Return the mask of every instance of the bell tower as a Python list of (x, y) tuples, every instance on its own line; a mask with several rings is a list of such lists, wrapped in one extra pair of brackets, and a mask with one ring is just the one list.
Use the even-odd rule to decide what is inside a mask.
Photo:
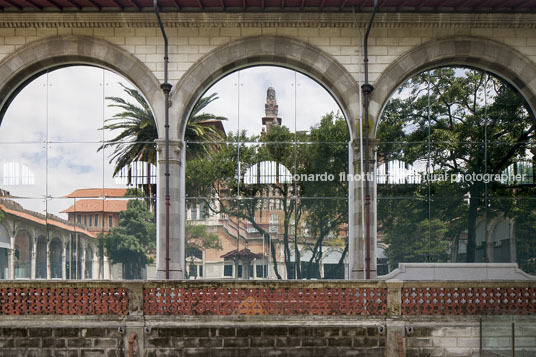
[(276, 98), (276, 93), (274, 87), (269, 87), (267, 90), (267, 97), (265, 107), (265, 117), (262, 118), (262, 124), (266, 126), (266, 132), (269, 132), (273, 125), (281, 125), (282, 119), (278, 115), (278, 106)]

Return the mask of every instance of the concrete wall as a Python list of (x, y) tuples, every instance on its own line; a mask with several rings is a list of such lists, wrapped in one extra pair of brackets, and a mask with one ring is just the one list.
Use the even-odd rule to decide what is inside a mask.
[[(513, 335), (516, 355), (529, 356), (536, 354), (535, 285), (529, 282), (423, 281), (313, 282), (220, 281), (146, 282), (70, 282), (22, 281), (0, 282), (0, 356), (128, 356), (130, 341), (136, 356), (387, 356), (479, 356), (481, 344), (485, 353), (511, 351)], [(407, 309), (408, 301), (413, 299), (416, 306), (437, 305), (444, 309), (439, 313), (425, 309)], [(485, 309), (484, 315), (468, 309), (469, 299), (480, 300), (475, 304)], [(500, 292), (503, 297), (491, 308), (488, 300)], [(253, 302), (261, 308), (251, 310), (241, 308)], [(451, 291), (459, 297), (438, 295)], [(420, 297), (418, 289), (424, 289), (427, 296)], [(380, 308), (372, 307), (381, 299)]]
[[(163, 18), (170, 43), (170, 83), (174, 85), (197, 62), (209, 52), (232, 41), (250, 36), (275, 35), (297, 39), (312, 45), (326, 53), (343, 66), (357, 81), (360, 63), (359, 46), (369, 14), (357, 14), (357, 21), (360, 27), (356, 28), (352, 14), (302, 14), (298, 17), (292, 14), (164, 14)], [(533, 24), (534, 14), (383, 14), (379, 13), (369, 39), (370, 79), (373, 84), (387, 67), (402, 55), (427, 42), (454, 36), (476, 37), (496, 41), (517, 50), (532, 62), (536, 62), (536, 32)], [(163, 80), (163, 41), (153, 13), (141, 14), (29, 14), (4, 14), (0, 22), (0, 60), (29, 43), (46, 37), (70, 35), (100, 38), (118, 46), (135, 56), (161, 81)]]

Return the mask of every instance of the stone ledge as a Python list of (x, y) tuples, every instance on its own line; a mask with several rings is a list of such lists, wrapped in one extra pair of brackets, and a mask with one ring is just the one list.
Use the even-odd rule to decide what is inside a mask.
[[(302, 13), (298, 15), (294, 13), (242, 13), (238, 14), (224, 13), (162, 13), (161, 16), (166, 28), (173, 27), (177, 28), (232, 27), (322, 27), (356, 28), (356, 21), (351, 13)], [(383, 28), (417, 27), (422, 28), (527, 28), (531, 29), (536, 27), (536, 14), (490, 14), (414, 13), (378, 13), (375, 18), (374, 27)], [(55, 28), (59, 27), (72, 28), (128, 28), (159, 27), (153, 13), (102, 13), (3, 13), (0, 22), (0, 28)], [(358, 26), (364, 27), (369, 23), (370, 13), (356, 13)]]
[(408, 281), (420, 281), (424, 280), (433, 281), (464, 281), (473, 280), (482, 282), (485, 281), (536, 281), (536, 277), (528, 274), (519, 269), (517, 263), (400, 263), (398, 268), (387, 275), (378, 278), (384, 280), (394, 279)]

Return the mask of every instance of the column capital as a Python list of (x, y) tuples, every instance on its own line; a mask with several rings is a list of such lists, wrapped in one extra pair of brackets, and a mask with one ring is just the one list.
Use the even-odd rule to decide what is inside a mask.
[[(178, 148), (179, 150), (183, 147), (184, 143), (183, 141), (179, 140), (171, 140), (170, 138), (169, 142), (170, 148), (174, 148), (176, 149)], [(165, 139), (163, 139), (159, 138), (154, 141), (157, 146), (157, 151), (159, 151), (159, 152), (165, 148)]]
[[(170, 161), (174, 161), (180, 164), (181, 162), (181, 151), (184, 146), (183, 142), (179, 140), (169, 140), (169, 157)], [(156, 148), (158, 155), (158, 163), (161, 164), (165, 163), (165, 139), (156, 139), (155, 142), (157, 146)]]

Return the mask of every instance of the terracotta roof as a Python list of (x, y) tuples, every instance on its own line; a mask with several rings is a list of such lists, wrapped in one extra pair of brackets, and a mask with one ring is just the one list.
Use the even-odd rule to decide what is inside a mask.
[(123, 197), (126, 195), (127, 189), (119, 188), (87, 188), (85, 189), (78, 189), (67, 195), (64, 197), (71, 198), (89, 198), (110, 197)]
[(225, 260), (230, 260), (235, 259), (238, 257), (239, 260), (248, 260), (259, 259), (263, 258), (263, 254), (261, 253), (257, 254), (253, 253), (250, 249), (246, 248), (243, 249), (239, 251), (233, 250), (221, 256)]
[(74, 202), (76, 203), (60, 213), (86, 212), (120, 212), (126, 210), (127, 206), (128, 200), (114, 200), (92, 199), (85, 199)]
[(50, 217), (46, 218), (38, 213), (27, 210), (18, 210), (14, 208), (8, 207), (2, 202), (0, 205), (0, 209), (4, 212), (35, 223), (45, 226), (50, 225), (72, 232), (81, 233), (88, 236), (92, 238), (96, 238), (96, 235), (84, 229), (72, 224), (68, 224), (68, 222), (63, 222), (59, 220), (51, 219)]

